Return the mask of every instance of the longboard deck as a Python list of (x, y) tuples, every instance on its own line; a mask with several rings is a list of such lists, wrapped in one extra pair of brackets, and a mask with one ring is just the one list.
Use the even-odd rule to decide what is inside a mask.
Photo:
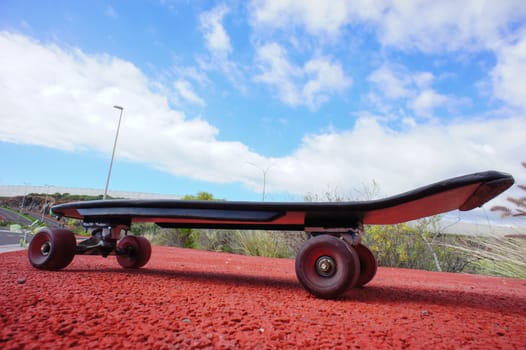
[(413, 220), (454, 210), (467, 211), (481, 206), (513, 185), (514, 179), (510, 174), (494, 171), (488, 171), (466, 175), (445, 180), (400, 194), (382, 199), (366, 201), (338, 202), (265, 202), (158, 200), (100, 200), (68, 203), (54, 206), (51, 210), (58, 216), (80, 219), (86, 222), (129, 225), (134, 222), (152, 222), (164, 227), (193, 228), (225, 228), (248, 229), (299, 230), (312, 227), (334, 228), (347, 227), (355, 227), (360, 224), (394, 224)]

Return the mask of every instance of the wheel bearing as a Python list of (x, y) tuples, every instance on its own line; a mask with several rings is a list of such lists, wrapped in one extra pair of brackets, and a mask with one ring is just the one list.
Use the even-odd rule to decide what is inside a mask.
[(48, 256), (50, 254), (51, 250), (51, 242), (49, 241), (45, 241), (47, 242), (43, 242), (40, 248), (40, 253), (41, 251), (42, 256)]
[(336, 262), (332, 257), (328, 256), (321, 256), (316, 260), (315, 269), (317, 274), (323, 277), (332, 277), (336, 272)]

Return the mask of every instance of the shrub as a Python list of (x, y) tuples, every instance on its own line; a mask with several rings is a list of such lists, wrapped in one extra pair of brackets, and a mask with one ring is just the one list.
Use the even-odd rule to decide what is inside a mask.
[(363, 244), (369, 247), (376, 257), (380, 266), (409, 268), (436, 271), (461, 272), (470, 262), (466, 256), (449, 246), (449, 243), (459, 238), (453, 235), (444, 235), (439, 228), (440, 217), (434, 217), (411, 223), (405, 223), (394, 225), (376, 225), (367, 227), (363, 239)]
[(219, 251), (231, 253), (233, 252), (233, 248), (231, 246), (232, 235), (235, 235), (234, 231), (228, 230), (202, 229), (198, 230), (200, 235), (199, 240), (199, 245), (202, 249), (212, 251)]
[(188, 248), (199, 248), (198, 241), (196, 237), (198, 233), (191, 229), (159, 229), (158, 231), (152, 230), (144, 235), (154, 244), (157, 245), (170, 246), (174, 246)]
[(291, 257), (291, 253), (282, 239), (280, 239), (281, 236), (268, 231), (262, 231), (259, 230), (255, 231), (236, 231), (231, 237), (230, 245), (232, 248), (233, 252), (245, 255), (270, 257), (281, 258)]
[(134, 235), (139, 235), (144, 236), (150, 239), (153, 239), (161, 230), (161, 229), (157, 224), (153, 223), (136, 223), (131, 226), (130, 232)]

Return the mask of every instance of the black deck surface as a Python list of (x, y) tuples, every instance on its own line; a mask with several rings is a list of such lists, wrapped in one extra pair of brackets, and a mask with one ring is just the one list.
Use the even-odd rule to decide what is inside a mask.
[(134, 222), (153, 222), (166, 227), (223, 228), (291, 230), (302, 230), (306, 227), (322, 227), (327, 228), (354, 227), (361, 222), (365, 224), (393, 224), (417, 219), (458, 209), (464, 211), (481, 206), (507, 189), (514, 183), (513, 177), (505, 173), (494, 171), (488, 171), (452, 178), (397, 195), (378, 200), (346, 202), (265, 202), (161, 200), (116, 200), (75, 202), (58, 205), (51, 208), (56, 215), (80, 219), (86, 222), (99, 222), (111, 224), (130, 224)]

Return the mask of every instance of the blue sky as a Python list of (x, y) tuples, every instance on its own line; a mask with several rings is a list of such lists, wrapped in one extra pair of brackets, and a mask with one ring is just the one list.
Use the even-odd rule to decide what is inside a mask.
[(266, 200), (301, 200), (304, 195), (337, 192), (346, 197), (359, 198), (376, 183), (378, 195), (390, 195), (445, 178), (491, 169), (510, 172), (523, 184), (526, 179), (520, 166), (526, 147), (526, 6), (523, 1), (440, 1), (373, 1), (369, 2), (268, 0), (264, 1), (5, 1), (0, 2), (0, 153), (3, 165), (0, 184), (104, 188), (119, 112), (113, 105), (125, 107), (110, 189), (185, 195), (203, 191), (231, 200), (260, 200), (265, 172)]

